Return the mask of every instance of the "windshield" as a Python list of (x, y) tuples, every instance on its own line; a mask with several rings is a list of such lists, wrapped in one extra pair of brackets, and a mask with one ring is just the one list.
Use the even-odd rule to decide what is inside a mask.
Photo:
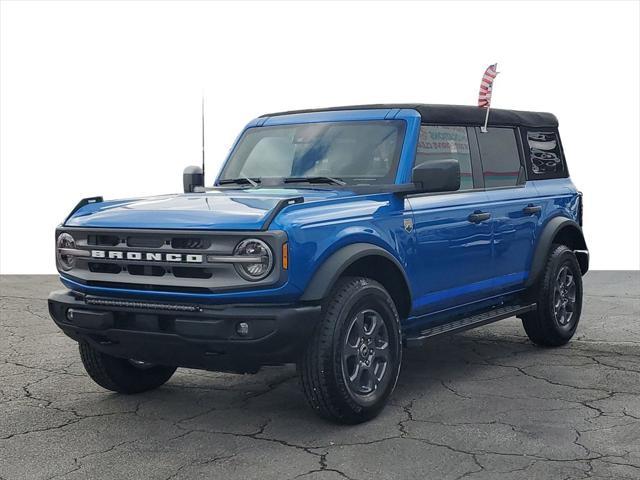
[(327, 122), (250, 128), (245, 131), (220, 175), (219, 183), (241, 183), (254, 185), (268, 179), (277, 183), (329, 183), (335, 185), (362, 185), (394, 183), (404, 130), (404, 122), (396, 120), (375, 121)]

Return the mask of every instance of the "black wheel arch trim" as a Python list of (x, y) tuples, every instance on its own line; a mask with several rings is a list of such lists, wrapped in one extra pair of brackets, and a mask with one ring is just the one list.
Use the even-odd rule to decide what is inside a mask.
[(408, 279), (404, 268), (397, 258), (383, 248), (373, 244), (365, 243), (354, 243), (341, 248), (329, 256), (316, 271), (313, 275), (304, 292), (301, 298), (302, 301), (318, 301), (327, 297), (336, 282), (347, 269), (347, 268), (360, 259), (369, 256), (378, 256), (390, 261), (396, 266), (401, 273), (407, 288), (407, 293), (411, 302), (411, 294), (410, 283)]
[(549, 220), (543, 228), (542, 232), (537, 242), (531, 264), (530, 273), (525, 286), (532, 286), (537, 280), (542, 272), (553, 242), (565, 229), (578, 236), (580, 244), (578, 248), (572, 248), (578, 257), (579, 262), (583, 275), (587, 273), (589, 264), (589, 255), (582, 229), (578, 223), (568, 217), (556, 216)]

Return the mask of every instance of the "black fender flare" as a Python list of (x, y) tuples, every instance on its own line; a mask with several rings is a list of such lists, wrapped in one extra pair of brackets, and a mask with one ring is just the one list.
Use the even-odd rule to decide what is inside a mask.
[(405, 270), (399, 261), (393, 255), (383, 248), (373, 244), (365, 243), (354, 243), (341, 248), (329, 256), (316, 271), (313, 275), (302, 296), (300, 301), (318, 301), (324, 299), (330, 292), (333, 286), (343, 272), (351, 265), (358, 260), (367, 256), (378, 256), (390, 261), (396, 266), (401, 273), (407, 286), (409, 298), (411, 297), (410, 285)]
[(574, 247), (574, 251), (581, 255), (586, 256), (586, 258), (579, 258), (584, 275), (588, 269), (588, 252), (582, 229), (578, 223), (571, 219), (564, 217), (556, 216), (547, 222), (537, 242), (532, 259), (529, 276), (526, 282), (527, 287), (532, 286), (536, 282), (543, 270), (549, 254), (552, 245), (555, 238), (566, 230), (570, 233), (577, 236), (578, 240), (577, 248)]

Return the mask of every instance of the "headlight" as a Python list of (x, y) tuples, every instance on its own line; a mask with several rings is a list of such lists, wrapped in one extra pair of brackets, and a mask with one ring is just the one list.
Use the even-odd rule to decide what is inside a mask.
[(69, 233), (63, 233), (58, 236), (56, 244), (56, 257), (59, 267), (63, 270), (67, 271), (72, 269), (75, 265), (75, 256), (69, 253), (69, 249), (75, 249), (76, 247), (75, 239)]
[(237, 245), (234, 251), (234, 256), (240, 256), (255, 257), (256, 262), (241, 262), (235, 263), (236, 270), (244, 279), (252, 281), (260, 280), (268, 276), (272, 269), (273, 265), (273, 255), (271, 250), (267, 244), (261, 240), (257, 239), (245, 239)]

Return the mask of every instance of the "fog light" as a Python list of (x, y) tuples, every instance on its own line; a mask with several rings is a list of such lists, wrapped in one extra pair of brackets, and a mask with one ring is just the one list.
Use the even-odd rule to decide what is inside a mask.
[(74, 313), (72, 309), (67, 309), (66, 313), (66, 317), (69, 321), (73, 321)]
[(248, 323), (244, 322), (241, 322), (237, 324), (236, 331), (239, 336), (247, 336), (249, 333), (249, 327)]

